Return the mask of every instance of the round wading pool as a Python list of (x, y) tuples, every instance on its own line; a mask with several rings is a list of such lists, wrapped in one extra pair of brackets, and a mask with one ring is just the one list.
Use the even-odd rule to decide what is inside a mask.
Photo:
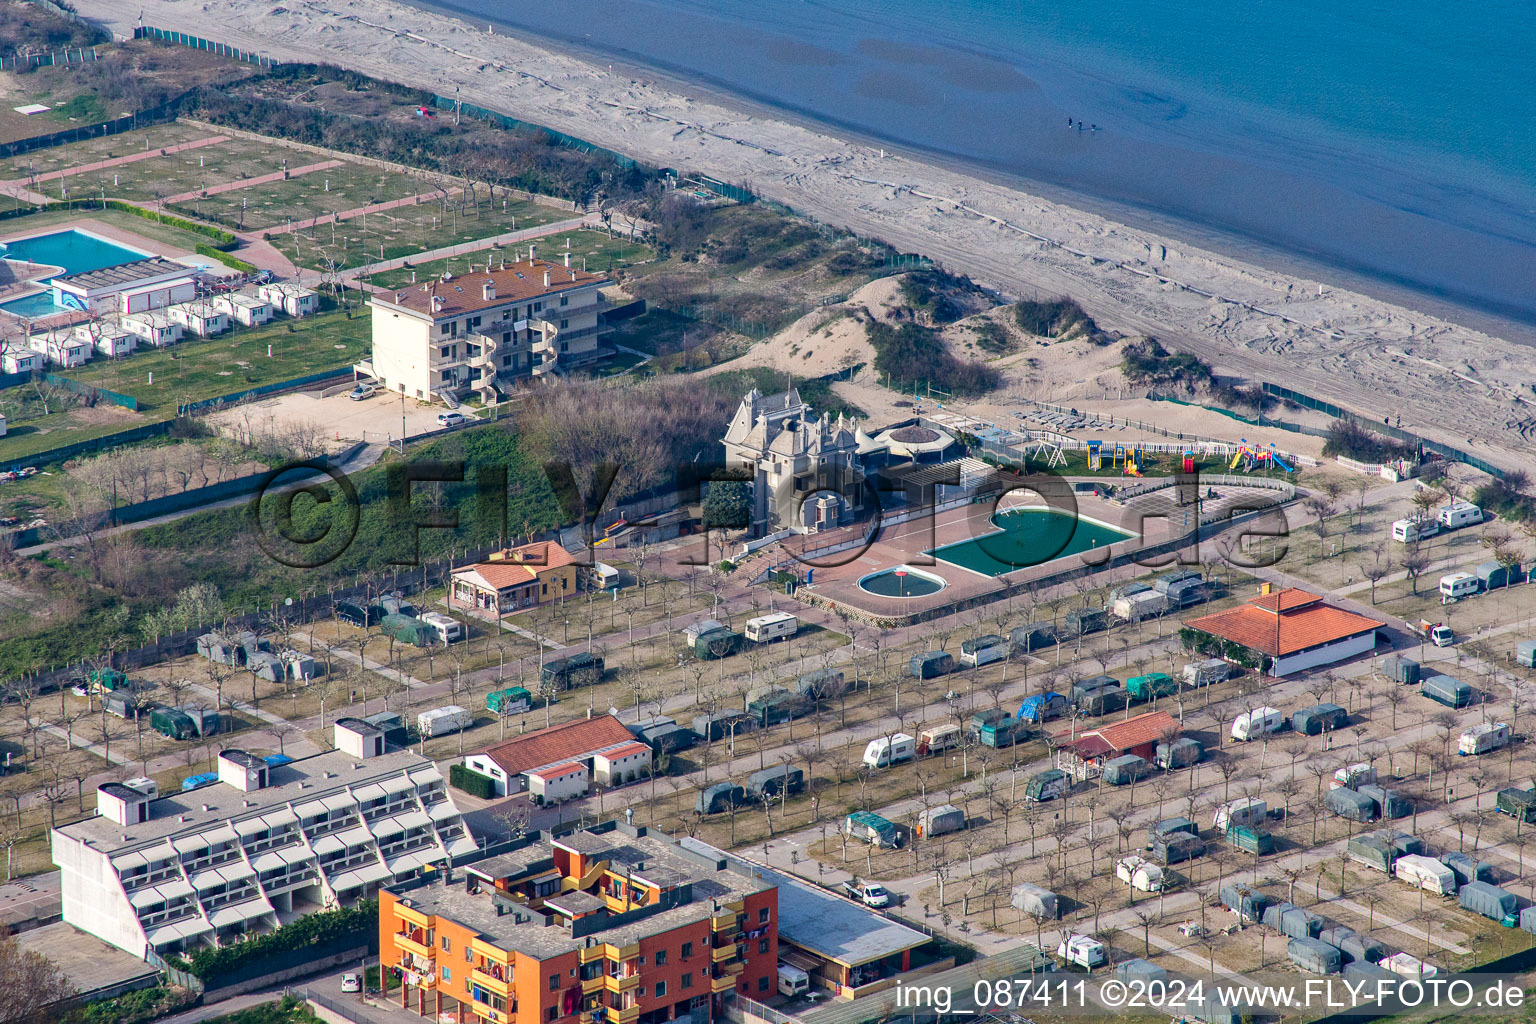
[(905, 565), (865, 575), (858, 582), (860, 589), (877, 596), (895, 598), (907, 598), (927, 596), (937, 593), (947, 585), (946, 581), (938, 575)]

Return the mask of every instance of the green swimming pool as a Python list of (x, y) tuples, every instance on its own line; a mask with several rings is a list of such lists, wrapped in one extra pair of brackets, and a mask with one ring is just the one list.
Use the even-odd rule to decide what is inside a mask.
[(859, 587), (869, 593), (882, 597), (907, 598), (926, 596), (939, 592), (947, 585), (943, 577), (904, 565), (863, 576), (858, 582)]
[(1067, 556), (1104, 547), (1137, 536), (1133, 533), (1077, 517), (1071, 513), (1047, 509), (1014, 509), (995, 513), (991, 522), (999, 528), (996, 532), (937, 548), (928, 553), (937, 559), (986, 576), (992, 577)]

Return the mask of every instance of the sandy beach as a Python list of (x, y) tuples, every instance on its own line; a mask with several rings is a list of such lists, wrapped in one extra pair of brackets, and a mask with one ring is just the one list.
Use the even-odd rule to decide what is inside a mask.
[(1071, 295), (1107, 329), (1157, 336), (1171, 347), (1196, 353), (1220, 372), (1283, 384), (1373, 417), (1401, 417), (1401, 425), (1512, 468), (1528, 466), (1536, 415), (1532, 349), (1320, 281), (1276, 273), (972, 176), (777, 119), (742, 112), (662, 82), (632, 78), (629, 74), (388, 0), (256, 2), (252, 0), (146, 0), (132, 7), (113, 0), (76, 0), (81, 14), (129, 35), (142, 5), (144, 23), (185, 31), (284, 60), (326, 62), (451, 95), (566, 132), (646, 161), (743, 183), (812, 217), (931, 257), (1010, 297)]

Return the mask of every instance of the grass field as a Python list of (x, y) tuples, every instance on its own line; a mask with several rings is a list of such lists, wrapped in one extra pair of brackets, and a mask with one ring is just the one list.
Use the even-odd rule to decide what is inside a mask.
[[(107, 196), (140, 203), (149, 203), (190, 191), (282, 171), (285, 156), (291, 169), (318, 162), (323, 158), (277, 145), (234, 137), (225, 142), (70, 176), (68, 182), (72, 194), (88, 194), (105, 189)], [(243, 190), (232, 193), (238, 197)]]
[(87, 384), (133, 395), (140, 403), (137, 414), (103, 403), (94, 408), (72, 407), (65, 411), (10, 424), (8, 435), (0, 439), (0, 465), (24, 459), (41, 452), (175, 416), (177, 405), (350, 365), (370, 352), (369, 320), (333, 310), (302, 321), (282, 320), (263, 327), (239, 330), (216, 338), (190, 340), (165, 349), (139, 351), (124, 360), (94, 362), (64, 375)]
[[(323, 267), (328, 256), (335, 255), (341, 266), (352, 267), (379, 260), (406, 257), (429, 250), (456, 245), (572, 217), (573, 213), (548, 206), (497, 197), (493, 202), (481, 188), (478, 205), (456, 196), (444, 202), (428, 201), (349, 219), (337, 225), (326, 224), (300, 232), (271, 235), (272, 243), (297, 264), (317, 269)], [(427, 182), (412, 180), (396, 194), (381, 195), (383, 199), (401, 198), (427, 191)], [(341, 208), (349, 209), (361, 204), (353, 203)]]
[[(0, 162), (0, 176), (7, 179), (24, 178), (31, 172), (42, 173), (161, 148), (207, 137), (213, 133), (206, 129), (173, 122), (107, 137), (102, 137), (36, 151)], [(49, 184), (48, 193), (57, 196), (57, 182)]]
[[(245, 202), (244, 225), (247, 230), (257, 231), (280, 227), (288, 223), (353, 210), (367, 205), (439, 190), (440, 182), (434, 178), (410, 176), (362, 164), (351, 163), (245, 189), (236, 189), (201, 199), (184, 201), (170, 208), (183, 214), (235, 226), (241, 221), (241, 202)], [(268, 146), (268, 151), (279, 165), (260, 172), (265, 174), (280, 169), (281, 157), (287, 153), (290, 168), (320, 162), (320, 156)], [(209, 183), (234, 180), (227, 176), (216, 179), (210, 174)]]
[[(605, 272), (647, 262), (655, 258), (655, 252), (648, 246), (619, 238), (609, 239), (604, 232), (581, 230), (566, 234), (550, 236), (540, 241), (540, 252), (552, 258), (562, 257), (569, 247), (573, 267), (580, 267), (585, 259), (585, 269), (596, 272)], [(382, 272), (371, 276), (370, 282), (380, 287), (397, 288), (436, 277), (447, 271), (456, 275), (483, 268), (488, 260), (493, 261), (501, 255), (512, 258), (513, 252), (505, 247), (496, 246), (442, 259), (415, 264), (411, 267)]]

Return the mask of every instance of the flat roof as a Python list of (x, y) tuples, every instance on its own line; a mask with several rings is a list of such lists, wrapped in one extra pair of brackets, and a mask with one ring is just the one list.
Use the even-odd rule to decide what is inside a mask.
[(164, 277), (192, 277), (192, 271), (185, 265), (158, 256), (94, 270), (55, 277), (54, 282), (85, 290), (123, 286)]
[(823, 958), (851, 967), (878, 960), (931, 942), (929, 935), (893, 921), (810, 883), (732, 854), (725, 854), (691, 837), (684, 837), (679, 844), (710, 856), (726, 856), (728, 863), (758, 872), (765, 882), (778, 886), (779, 938)]
[(441, 777), (432, 761), (405, 749), (361, 760), (343, 751), (328, 751), (270, 768), (268, 787), (247, 792), (220, 782), (183, 793), (168, 794), (149, 802), (150, 820), (125, 827), (99, 815), (59, 827), (56, 833), (91, 845), (93, 849), (111, 854), (164, 843), (167, 838), (190, 837), (292, 804), (310, 803), (383, 778), (409, 773), (420, 783)]

